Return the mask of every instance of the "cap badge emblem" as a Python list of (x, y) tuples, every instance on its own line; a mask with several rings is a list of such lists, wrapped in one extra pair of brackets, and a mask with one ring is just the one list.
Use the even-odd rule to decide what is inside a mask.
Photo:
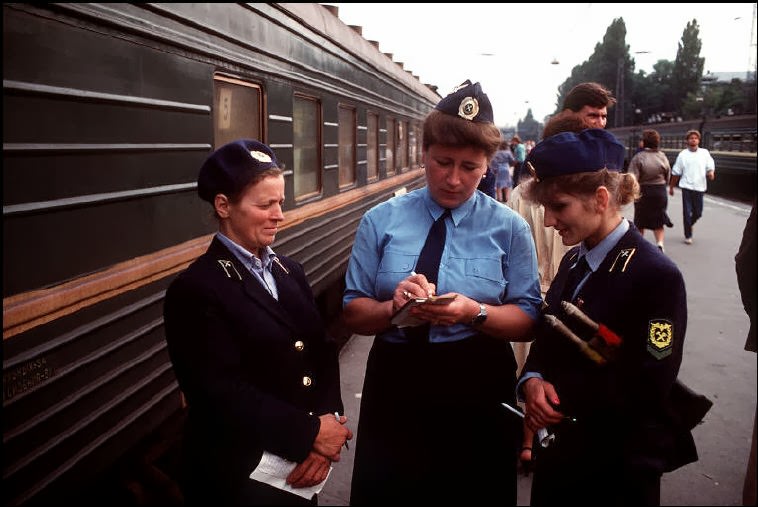
[(465, 97), (461, 102), (459, 108), (458, 115), (463, 118), (468, 120), (472, 120), (476, 117), (479, 112), (479, 103), (475, 98), (471, 97)]
[(250, 155), (256, 160), (263, 163), (269, 163), (272, 161), (271, 157), (267, 154), (263, 152), (259, 151), (250, 151)]

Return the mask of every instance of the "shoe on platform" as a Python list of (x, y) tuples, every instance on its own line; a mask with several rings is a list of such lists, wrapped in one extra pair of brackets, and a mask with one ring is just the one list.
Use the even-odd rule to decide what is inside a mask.
[(692, 238), (685, 238), (684, 241), (685, 244), (691, 245), (693, 242)]

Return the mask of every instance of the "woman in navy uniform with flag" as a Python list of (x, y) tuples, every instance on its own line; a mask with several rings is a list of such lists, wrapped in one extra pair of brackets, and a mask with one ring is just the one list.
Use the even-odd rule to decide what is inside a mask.
[(567, 252), (546, 296), (546, 310), (519, 381), (519, 391), (526, 399), (526, 424), (533, 430), (550, 426), (556, 438), (547, 448), (538, 451), (531, 500), (531, 505), (583, 504), (626, 505), (660, 505), (660, 475), (698, 459), (690, 429), (676, 411), (672, 399), (682, 358), (687, 319), (686, 291), (681, 271), (621, 215), (620, 208), (639, 196), (639, 186), (632, 175), (623, 173), (624, 147), (609, 133), (598, 128), (576, 132), (559, 133), (542, 141), (532, 150), (526, 164), (536, 175), (525, 190), (527, 197), (545, 205), (545, 224), (558, 230), (565, 245), (579, 244)]
[(272, 149), (256, 140), (237, 140), (216, 150), (205, 162), (198, 176), (198, 194), (211, 204), (220, 226), (207, 251), (174, 280), (166, 292), (164, 313), (167, 342), (176, 377), (189, 405), (183, 444), (183, 493), (187, 505), (315, 505), (316, 498), (307, 499), (248, 478), (266, 451), (298, 464), (286, 479), (294, 487), (314, 486), (325, 480), (332, 462), (339, 460), (341, 447), (352, 435), (344, 416), (334, 417), (343, 410), (337, 354), (327, 337), (302, 265), (276, 253), (270, 247), (283, 218), (284, 179)]

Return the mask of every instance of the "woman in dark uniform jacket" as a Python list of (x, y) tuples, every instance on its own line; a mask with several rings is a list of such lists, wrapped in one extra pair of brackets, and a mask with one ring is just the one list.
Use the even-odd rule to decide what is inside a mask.
[(275, 255), (270, 247), (283, 217), (284, 179), (271, 148), (253, 140), (239, 140), (221, 147), (209, 157), (200, 170), (197, 189), (201, 198), (211, 203), (220, 227), (208, 250), (175, 279), (166, 292), (164, 312), (167, 344), (178, 382), (188, 403), (183, 450), (183, 491), (187, 505), (277, 505), (316, 504), (315, 498), (307, 500), (248, 478), (266, 451), (298, 464), (286, 480), (294, 487), (314, 486), (325, 480), (332, 461), (338, 460), (341, 447), (351, 435), (343, 415), (338, 422), (334, 413), (343, 411), (336, 351), (327, 338), (302, 266), (289, 258)]
[[(623, 166), (624, 147), (607, 131), (592, 128), (579, 133), (563, 133), (547, 138), (533, 149), (527, 162), (537, 174), (526, 189), (526, 196), (545, 205), (545, 224), (558, 230), (565, 245), (580, 244), (566, 253), (546, 297), (546, 309), (519, 382), (519, 390), (526, 398), (526, 424), (533, 430), (548, 426), (555, 432), (555, 441), (538, 453), (531, 495), (531, 505), (573, 504), (634, 505), (658, 505), (660, 501), (660, 475), (698, 459), (689, 429), (674, 412), (670, 397), (681, 365), (687, 318), (685, 283), (677, 266), (649, 242), (620, 213), (620, 209), (639, 195), (639, 186), (632, 175), (618, 172)], [(603, 359), (593, 359), (564, 333), (551, 324), (554, 316)], [(572, 303), (595, 323), (604, 325), (598, 333), (562, 304), (564, 300)], [(575, 284), (569, 281), (586, 262), (588, 266)]]

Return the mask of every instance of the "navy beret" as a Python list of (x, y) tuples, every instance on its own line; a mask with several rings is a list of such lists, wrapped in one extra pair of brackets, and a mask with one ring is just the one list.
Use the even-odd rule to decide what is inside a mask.
[(530, 164), (538, 180), (551, 177), (583, 172), (595, 172), (605, 168), (611, 171), (619, 171), (623, 169), (625, 148), (612, 133), (602, 129), (586, 129), (578, 133), (570, 132), (562, 132), (547, 138), (536, 145), (530, 152), (525, 164), (528, 169)]
[(204, 163), (199, 172), (197, 187), (199, 196), (212, 204), (218, 193), (229, 195), (238, 187), (238, 182), (245, 180), (250, 181), (254, 175), (269, 169), (280, 167), (272, 149), (259, 141), (247, 139), (240, 139), (222, 146), (213, 152)]
[(494, 123), (494, 118), (491, 104), (486, 94), (483, 92), (479, 83), (472, 84), (470, 80), (466, 80), (465, 82), (455, 88), (452, 93), (445, 97), (436, 105), (435, 109), (450, 115), (457, 116), (472, 121), (482, 123)]

